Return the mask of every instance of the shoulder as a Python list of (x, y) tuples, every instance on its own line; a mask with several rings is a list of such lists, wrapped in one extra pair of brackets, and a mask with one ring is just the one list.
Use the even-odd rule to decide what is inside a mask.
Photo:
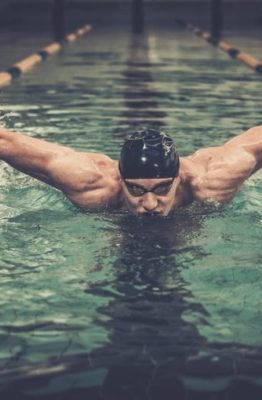
[(78, 207), (82, 209), (89, 210), (99, 210), (109, 208), (115, 208), (120, 207), (121, 199), (121, 187), (120, 182), (113, 179), (108, 179), (106, 183), (92, 189), (80, 190), (73, 190), (65, 192), (65, 194), (72, 203)]
[(111, 166), (117, 162), (108, 156), (102, 153), (90, 152), (77, 152), (78, 156), (82, 158), (84, 160), (89, 160), (93, 162), (96, 166), (101, 168)]
[(187, 158), (189, 160), (196, 166), (208, 170), (213, 169), (224, 168), (222, 169), (232, 168), (232, 172), (237, 171), (241, 171), (246, 176), (252, 174), (262, 166), (262, 125), (250, 128), (246, 131), (239, 134), (226, 142), (222, 145), (200, 149)]
[(238, 150), (231, 152), (226, 151), (221, 147), (200, 150), (191, 156), (185, 159), (184, 168), (185, 179), (191, 189), (192, 196), (195, 200), (199, 200), (203, 201), (210, 200), (218, 202), (227, 202), (231, 200), (240, 188), (246, 178), (250, 176), (254, 167), (254, 163), (251, 156), (247, 154), (240, 154)]
[(240, 188), (245, 180), (260, 168), (262, 163), (262, 126), (252, 128), (228, 141), (224, 145), (205, 148), (199, 150), (187, 157), (181, 159), (181, 171), (180, 173), (182, 180), (190, 186), (193, 198), (200, 200), (211, 199), (216, 201), (223, 202), (231, 200)]
[(66, 152), (55, 158), (49, 163), (48, 168), (54, 186), (65, 192), (78, 192), (95, 189), (103, 185), (113, 177), (117, 177), (118, 171), (117, 162), (113, 160), (109, 157), (103, 154), (97, 153), (89, 153), (73, 151)]
[(116, 206), (119, 200), (121, 190), (120, 179), (120, 174), (118, 168), (118, 162), (105, 155), (97, 153), (84, 153), (78, 157), (77, 168), (77, 172), (70, 177), (70, 182), (63, 191), (70, 200), (77, 206), (84, 209), (98, 209)]
[(232, 144), (228, 142), (223, 145), (219, 146), (205, 148), (197, 151), (188, 157), (194, 168), (203, 173), (207, 173), (216, 172), (222, 176), (222, 178), (229, 171), (232, 175), (237, 174), (246, 176), (251, 174), (254, 170), (256, 163), (254, 156), (243, 147), (240, 145)]

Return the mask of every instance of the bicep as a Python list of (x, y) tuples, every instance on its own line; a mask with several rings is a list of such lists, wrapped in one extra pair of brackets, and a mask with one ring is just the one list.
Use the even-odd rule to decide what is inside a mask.
[(249, 129), (245, 132), (235, 137), (227, 142), (224, 146), (226, 150), (231, 151), (238, 149), (242, 154), (247, 153), (251, 156), (250, 161), (253, 157), (254, 167), (254, 172), (262, 167), (262, 124)]
[(67, 195), (71, 195), (85, 192), (98, 190), (103, 187), (104, 179), (104, 175), (98, 167), (96, 162), (95, 162), (91, 153), (83, 153), (73, 152), (73, 153), (51, 159), (47, 166), (47, 174), (49, 182), (48, 183), (61, 190)]
[(48, 182), (49, 178), (48, 173), (48, 166), (51, 161), (60, 157), (73, 153), (74, 151), (64, 146), (38, 139), (18, 133), (5, 131), (2, 130), (0, 137), (1, 141), (0, 152), (1, 159), (18, 170), (43, 181)]

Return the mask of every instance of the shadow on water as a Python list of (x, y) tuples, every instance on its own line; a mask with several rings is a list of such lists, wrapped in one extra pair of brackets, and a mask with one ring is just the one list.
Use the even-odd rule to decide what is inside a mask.
[[(186, 225), (183, 221), (184, 217), (177, 217), (175, 224), (173, 219), (161, 220), (156, 218), (140, 219), (130, 216), (126, 216), (118, 220), (118, 224), (122, 238), (121, 246), (119, 250), (119, 257), (114, 265), (117, 275), (113, 289), (117, 296), (102, 312), (107, 316), (107, 329), (111, 332), (109, 345), (104, 348), (93, 352), (90, 356), (95, 364), (101, 356), (109, 370), (103, 383), (103, 394), (109, 399), (142, 398), (147, 395), (151, 398), (156, 398), (154, 393), (158, 390), (167, 397), (170, 389), (174, 390), (178, 393), (182, 393), (184, 387), (177, 373), (183, 371), (188, 355), (192, 357), (198, 353), (198, 349), (205, 341), (198, 333), (194, 326), (184, 321), (182, 316), (184, 311), (189, 307), (196, 310), (205, 317), (205, 310), (192, 299), (190, 305), (184, 300), (192, 297), (179, 273), (183, 263), (177, 261), (178, 255), (188, 251), (189, 236), (194, 235), (194, 229), (198, 232), (200, 224), (199, 220), (188, 219)], [(192, 246), (191, 250), (197, 258), (204, 256), (200, 248)], [(91, 290), (97, 292), (100, 288), (92, 286)]]
[[(107, 367), (100, 389), (101, 398), (114, 399), (171, 399), (175, 397), (181, 399), (208, 399), (213, 396), (218, 399), (237, 398), (246, 392), (253, 399), (259, 399), (262, 390), (247, 379), (241, 379), (241, 373), (255, 376), (262, 364), (260, 355), (252, 348), (237, 346), (232, 342), (225, 345), (211, 344), (200, 335), (194, 323), (187, 322), (184, 317), (185, 313), (196, 313), (203, 324), (207, 323), (206, 318), (207, 312), (192, 294), (181, 275), (181, 271), (196, 260), (201, 261), (206, 255), (202, 247), (194, 244), (194, 239), (201, 235), (204, 216), (181, 213), (165, 220), (156, 218), (136, 218), (128, 215), (116, 220), (122, 239), (118, 258), (113, 265), (117, 275), (111, 290), (116, 294), (113, 301), (100, 311), (106, 317), (104, 325), (110, 333), (110, 344), (91, 353), (89, 357), (93, 365)], [(99, 293), (102, 288), (93, 285), (89, 290), (95, 294)]]
[(199, 333), (194, 324), (186, 321), (184, 317), (185, 312), (196, 313), (205, 324), (206, 311), (189, 290), (188, 285), (181, 276), (181, 272), (197, 259), (199, 263), (206, 255), (201, 246), (195, 244), (195, 239), (202, 234), (202, 223), (207, 216), (182, 212), (168, 219), (148, 218), (138, 218), (128, 215), (117, 215), (107, 216), (118, 232), (117, 240), (112, 236), (112, 253), (115, 259), (111, 267), (114, 271), (114, 279), (110, 282), (88, 282), (85, 291), (89, 296), (110, 298), (109, 304), (98, 308), (99, 318), (93, 322), (109, 333), (107, 342), (95, 350), (72, 355), (63, 354), (55, 358), (48, 358), (46, 363), (8, 369), (0, 373), (0, 382), (6, 382), (1, 387), (1, 398), (25, 400), (41, 398), (51, 400), (89, 398), (93, 400), (100, 399), (118, 400), (155, 399), (213, 399), (239, 399), (244, 392), (251, 399), (261, 399), (261, 390), (250, 381), (241, 378), (240, 374), (254, 376), (261, 366), (262, 356), (245, 346), (209, 344)]
[[(142, 398), (156, 389), (163, 391), (163, 383), (168, 391), (171, 385), (173, 389), (181, 391), (183, 387), (177, 373), (182, 371), (188, 357), (196, 354), (205, 341), (191, 324), (183, 321), (182, 314), (188, 307), (193, 308), (205, 317), (205, 310), (192, 300), (189, 306), (185, 300), (192, 297), (179, 273), (184, 263), (176, 259), (185, 252), (191, 251), (198, 258), (204, 255), (199, 247), (188, 248), (191, 239), (201, 228), (201, 218), (189, 218), (185, 219), (183, 215), (168, 219), (148, 218), (139, 218), (128, 215), (113, 215), (111, 221), (119, 233), (117, 246), (112, 237), (112, 252), (118, 256), (112, 266), (115, 272), (115, 276), (109, 287), (104, 282), (88, 284), (87, 295), (114, 297), (107, 306), (99, 308), (100, 319), (94, 322), (110, 332), (108, 343), (88, 354), (80, 354), (72, 356), (63, 355), (60, 359), (49, 359), (45, 364), (2, 371), (0, 379), (5, 378), (6, 389), (2, 392), (4, 396), (10, 398), (14, 396), (19, 399), (36, 398), (38, 394), (49, 399), (70, 398), (80, 398), (83, 390), (93, 398), (124, 399)], [(66, 377), (70, 380), (70, 374), (75, 374), (76, 388), (73, 383), (63, 395), (54, 394), (61, 378), (61, 389), (64, 390)], [(79, 388), (78, 374), (85, 374), (85, 389)], [(50, 393), (45, 397), (45, 390), (49, 385)], [(16, 385), (11, 384), (15, 381)]]
[(125, 110), (122, 114), (122, 125), (115, 129), (113, 135), (117, 137), (123, 137), (123, 131), (134, 129), (145, 126), (149, 126), (161, 129), (165, 124), (164, 119), (166, 115), (165, 111), (159, 108), (159, 100), (161, 96), (167, 96), (167, 94), (160, 92), (156, 87), (152, 74), (155, 63), (152, 46), (150, 43), (150, 39), (146, 34), (142, 35), (132, 34), (129, 49), (129, 55), (127, 60), (126, 67), (123, 72), (122, 84), (125, 85), (121, 93), (124, 98)]

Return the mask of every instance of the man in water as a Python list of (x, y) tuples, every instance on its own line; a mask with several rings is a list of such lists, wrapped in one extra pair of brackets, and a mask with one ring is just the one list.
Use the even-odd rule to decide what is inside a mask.
[(172, 140), (167, 134), (151, 129), (146, 129), (138, 131), (128, 136), (125, 141), (121, 153), (120, 160), (116, 161), (103, 154), (78, 152), (66, 147), (5, 130), (0, 127), (0, 158), (15, 168), (62, 191), (73, 204), (84, 209), (103, 209), (110, 207), (128, 210), (135, 215), (146, 214), (165, 216), (170, 214), (174, 208), (188, 204), (196, 200), (201, 201), (209, 200), (222, 203), (230, 201), (242, 186), (243, 182), (262, 166), (262, 126), (256, 126), (239, 135), (220, 146), (201, 149), (189, 156), (179, 158)]

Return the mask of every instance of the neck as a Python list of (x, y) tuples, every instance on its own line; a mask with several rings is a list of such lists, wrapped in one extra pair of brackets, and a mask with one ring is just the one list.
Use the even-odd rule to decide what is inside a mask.
[(190, 183), (188, 179), (186, 171), (182, 170), (182, 167), (181, 170), (179, 174), (179, 185), (177, 189), (177, 194), (178, 202), (180, 202), (179, 206), (180, 205), (186, 205), (190, 204), (193, 200), (192, 191), (190, 185)]

